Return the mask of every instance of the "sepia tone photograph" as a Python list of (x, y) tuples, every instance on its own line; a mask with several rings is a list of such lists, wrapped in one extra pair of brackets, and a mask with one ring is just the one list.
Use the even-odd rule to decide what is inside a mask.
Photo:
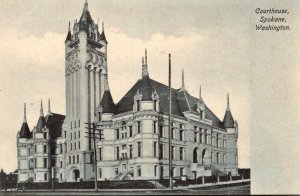
[[(291, 102), (295, 103), (292, 107), (296, 110), (300, 104), (295, 101), (298, 90), (290, 91), (296, 83), (298, 69), (291, 69), (297, 64), (296, 53), (300, 50), (295, 38), (299, 23), (296, 19), (297, 2), (293, 1), (287, 6), (277, 1), (225, 1), (155, 1), (60, 0), (0, 0), (1, 23), (0, 58), (2, 63), (0, 73), (0, 123), (2, 135), (0, 139), (0, 193), (6, 195), (114, 195), (118, 194), (139, 195), (158, 195), (165, 194), (188, 195), (234, 195), (300, 193), (291, 177), (297, 174), (299, 161), (297, 157), (287, 165), (286, 161), (293, 153), (299, 155), (296, 144), (292, 139), (282, 135), (280, 130)], [(279, 88), (284, 95), (277, 97)], [(277, 42), (287, 43), (281, 47)], [(281, 157), (274, 156), (275, 150)], [(285, 186), (281, 182), (289, 182)]]

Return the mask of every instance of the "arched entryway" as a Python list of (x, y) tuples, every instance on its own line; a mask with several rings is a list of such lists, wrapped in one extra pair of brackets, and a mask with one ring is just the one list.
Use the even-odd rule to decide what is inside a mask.
[(80, 177), (80, 173), (78, 169), (74, 169), (73, 172), (74, 180), (77, 181), (78, 181)]
[(198, 163), (198, 147), (195, 147), (193, 151), (193, 163)]

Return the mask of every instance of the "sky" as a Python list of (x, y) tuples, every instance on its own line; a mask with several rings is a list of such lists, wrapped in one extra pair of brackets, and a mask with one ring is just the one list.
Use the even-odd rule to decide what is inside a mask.
[[(211, 110), (222, 120), (226, 109), (226, 93), (230, 93), (230, 106), (234, 118), (239, 123), (238, 155), (240, 168), (251, 168), (251, 191), (255, 194), (269, 193), (278, 194), (300, 192), (298, 178), (300, 171), (299, 131), (300, 101), (300, 61), (299, 57), (300, 49), (299, 34), (300, 30), (299, 1), (259, 0), (246, 1), (230, 0), (223, 1), (195, 0), (182, 1), (178, 0), (128, 0), (124, 1), (110, 0), (88, 0), (90, 13), (95, 21), (104, 22), (106, 35), (108, 42), (108, 73), (110, 89), (115, 103), (119, 100), (141, 76), (141, 60), (146, 47), (148, 51), (148, 66), (150, 77), (167, 85), (168, 67), (168, 53), (172, 53), (173, 88), (179, 88), (181, 84), (181, 69), (185, 71), (185, 86), (189, 93), (197, 97), (200, 84), (202, 88), (202, 97)], [(36, 125), (39, 115), (40, 100), (43, 99), (45, 114), (47, 99), (51, 99), (52, 112), (65, 114), (64, 46), (69, 21), (72, 23), (81, 16), (84, 0), (0, 0), (0, 79), (0, 167), (7, 172), (14, 171), (17, 164), (16, 136), (21, 127), (23, 119), (23, 103), (27, 102), (27, 117), (30, 130)], [(257, 8), (266, 9), (275, 8), (289, 10), (289, 15), (278, 15), (287, 19), (287, 24), (291, 26), (291, 31), (256, 31), (255, 26), (262, 16), (254, 13)]]

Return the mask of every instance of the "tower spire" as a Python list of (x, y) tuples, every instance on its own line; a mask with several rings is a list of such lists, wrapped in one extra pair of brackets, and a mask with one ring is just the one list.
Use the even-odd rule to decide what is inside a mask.
[(48, 114), (51, 114), (51, 108), (50, 101), (50, 97), (48, 100)]
[(69, 20), (68, 32), (71, 32), (71, 24)]
[(204, 102), (202, 96), (202, 88), (200, 84), (199, 91), (199, 100), (202, 104)]
[(42, 99), (41, 101), (41, 105), (40, 112), (40, 116), (44, 116), (43, 112), (43, 108)]
[(142, 79), (144, 77), (148, 77), (149, 76), (147, 62), (147, 49), (145, 49), (145, 64), (144, 62), (144, 58), (142, 58)]
[(23, 122), (26, 123), (27, 123), (26, 114), (26, 103), (24, 103), (24, 117)]
[(229, 93), (227, 93), (227, 107), (226, 111), (230, 111), (230, 106), (229, 97)]

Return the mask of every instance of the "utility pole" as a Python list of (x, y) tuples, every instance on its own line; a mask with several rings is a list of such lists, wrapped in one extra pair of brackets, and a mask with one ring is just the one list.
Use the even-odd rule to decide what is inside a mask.
[(168, 124), (169, 138), (169, 187), (171, 191), (173, 188), (173, 181), (172, 160), (172, 140), (171, 135), (172, 137), (171, 130), (171, 103), (172, 105), (171, 96), (171, 54), (169, 54), (169, 120)]
[[(95, 184), (95, 191), (98, 191), (97, 178), (97, 153), (96, 149), (97, 149), (96, 143), (96, 139), (100, 139), (100, 141), (104, 139), (103, 137), (102, 139), (103, 134), (101, 129), (98, 129), (96, 123), (95, 122), (91, 123), (84, 123), (88, 125), (88, 127), (84, 127), (88, 129), (88, 131), (90, 138), (93, 138), (94, 155), (94, 163), (93, 161), (94, 167)], [(96, 131), (99, 131), (99, 133), (96, 133)], [(101, 137), (98, 137), (99, 136)]]

